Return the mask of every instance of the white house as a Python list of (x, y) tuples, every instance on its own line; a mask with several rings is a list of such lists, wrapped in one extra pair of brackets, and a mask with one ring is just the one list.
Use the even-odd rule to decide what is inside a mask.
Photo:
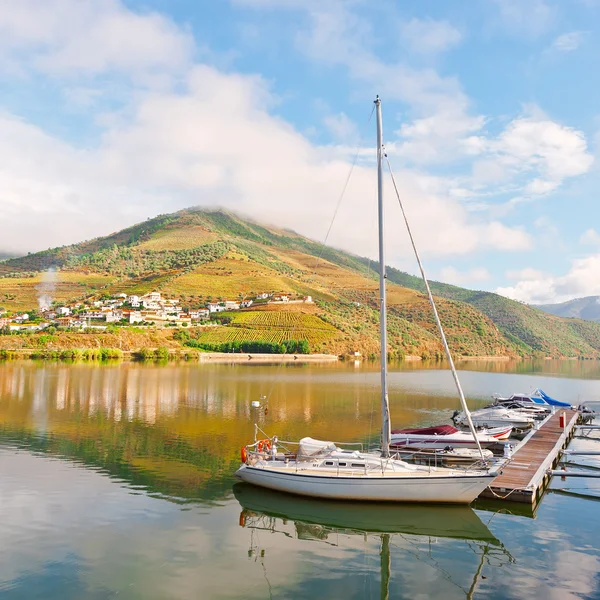
[(22, 323), (25, 321), (29, 320), (29, 315), (26, 313), (19, 315), (14, 318), (13, 321), (17, 323)]
[(196, 320), (207, 319), (209, 318), (210, 311), (207, 309), (200, 309), (196, 310), (189, 311), (189, 315), (192, 320)]
[(313, 301), (311, 296), (305, 296), (304, 298), (304, 302), (307, 303), (312, 303)]
[(253, 303), (253, 301), (251, 300), (245, 300), (240, 303), (240, 307), (242, 308), (246, 308), (250, 307)]
[(151, 302), (159, 302), (161, 299), (161, 294), (158, 292), (149, 292), (151, 293), (145, 294), (141, 299), (145, 299)]
[(61, 316), (69, 316), (71, 313), (71, 309), (68, 307), (60, 307), (56, 309), (56, 313)]
[(225, 304), (226, 309), (229, 310), (239, 310), (240, 306), (240, 303), (235, 301), (226, 301)]
[(142, 300), (142, 306), (146, 309), (154, 310), (158, 310), (162, 307), (159, 303), (159, 302), (143, 297)]
[(224, 303), (208, 303), (207, 307), (210, 313), (222, 312), (226, 310), (226, 307)]
[(139, 296), (135, 295), (131, 295), (127, 297), (127, 301), (132, 307), (133, 308), (137, 308), (141, 305)]
[(88, 319), (105, 319), (107, 313), (102, 311), (89, 311), (81, 315), (83, 318)]
[(106, 313), (106, 321), (107, 323), (116, 322), (120, 321), (123, 317), (123, 311), (121, 310), (115, 310), (110, 312)]
[(137, 323), (144, 321), (144, 317), (142, 316), (141, 312), (137, 311), (131, 311), (128, 316), (128, 319), (130, 324)]
[(273, 294), (266, 293), (262, 293), (258, 295), (255, 298), (260, 300), (267, 299)]

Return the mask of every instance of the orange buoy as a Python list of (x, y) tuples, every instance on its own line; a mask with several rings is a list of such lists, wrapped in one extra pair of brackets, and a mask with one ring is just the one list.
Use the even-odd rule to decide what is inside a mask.
[(247, 459), (247, 450), (245, 446), (241, 447), (241, 461), (242, 463), (246, 463)]

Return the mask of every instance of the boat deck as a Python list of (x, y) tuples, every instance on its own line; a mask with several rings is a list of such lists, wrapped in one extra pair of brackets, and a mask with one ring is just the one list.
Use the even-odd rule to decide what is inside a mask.
[[(481, 498), (528, 503), (535, 506), (541, 497), (550, 478), (548, 471), (558, 463), (563, 450), (572, 438), (579, 415), (577, 411), (569, 409), (560, 409), (543, 421), (538, 429), (531, 432), (521, 441), (514, 451), (511, 461), (502, 469), (503, 473), (479, 496)], [(563, 411), (566, 415), (566, 424), (564, 428), (560, 427), (560, 417)]]

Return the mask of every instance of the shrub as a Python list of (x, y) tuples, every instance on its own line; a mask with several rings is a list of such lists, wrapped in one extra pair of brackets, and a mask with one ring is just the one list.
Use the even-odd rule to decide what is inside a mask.
[(154, 354), (156, 359), (159, 360), (168, 360), (169, 358), (169, 352), (168, 348), (162, 346), (156, 349)]

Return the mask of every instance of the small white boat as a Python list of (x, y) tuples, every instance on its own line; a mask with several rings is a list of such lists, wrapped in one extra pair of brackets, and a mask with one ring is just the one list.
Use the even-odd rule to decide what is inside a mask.
[[(463, 432), (450, 425), (416, 429), (392, 430), (390, 445), (394, 448), (404, 447), (420, 449), (467, 448), (477, 448), (477, 444), (472, 434), (467, 432)], [(507, 439), (512, 430), (512, 426), (495, 429), (495, 435), (490, 434), (488, 430), (477, 432), (477, 440), (482, 448), (488, 448), (497, 444), (500, 439)]]
[[(490, 407), (475, 411), (469, 414), (475, 427), (491, 428), (496, 427), (511, 426), (517, 429), (529, 429), (533, 427), (534, 422), (534, 418), (528, 415), (524, 415), (516, 411), (500, 407)], [(457, 411), (453, 417), (454, 424), (466, 426), (468, 422), (467, 414)]]
[[(391, 435), (387, 373), (387, 353), (386, 264), (384, 255), (383, 174), (383, 159), (385, 151), (382, 138), (381, 104), (378, 96), (375, 101), (377, 121), (377, 161), (379, 236), (380, 347), (381, 353), (381, 409), (382, 415), (381, 450), (370, 452), (343, 449), (341, 444), (304, 438), (299, 443), (279, 441), (276, 436), (257, 441), (258, 425), (255, 425), (255, 442), (242, 448), (242, 464), (235, 474), (238, 478), (248, 483), (275, 490), (305, 496), (341, 500), (380, 501), (470, 504), (499, 474), (499, 465), (490, 465), (476, 439), (475, 441), (481, 458), (481, 468), (445, 468), (410, 464), (392, 457), (390, 450)], [(477, 433), (469, 419), (469, 413), (432, 295), (405, 216), (408, 231), (460, 398), (473, 439)], [(397, 196), (402, 208), (401, 197)]]

